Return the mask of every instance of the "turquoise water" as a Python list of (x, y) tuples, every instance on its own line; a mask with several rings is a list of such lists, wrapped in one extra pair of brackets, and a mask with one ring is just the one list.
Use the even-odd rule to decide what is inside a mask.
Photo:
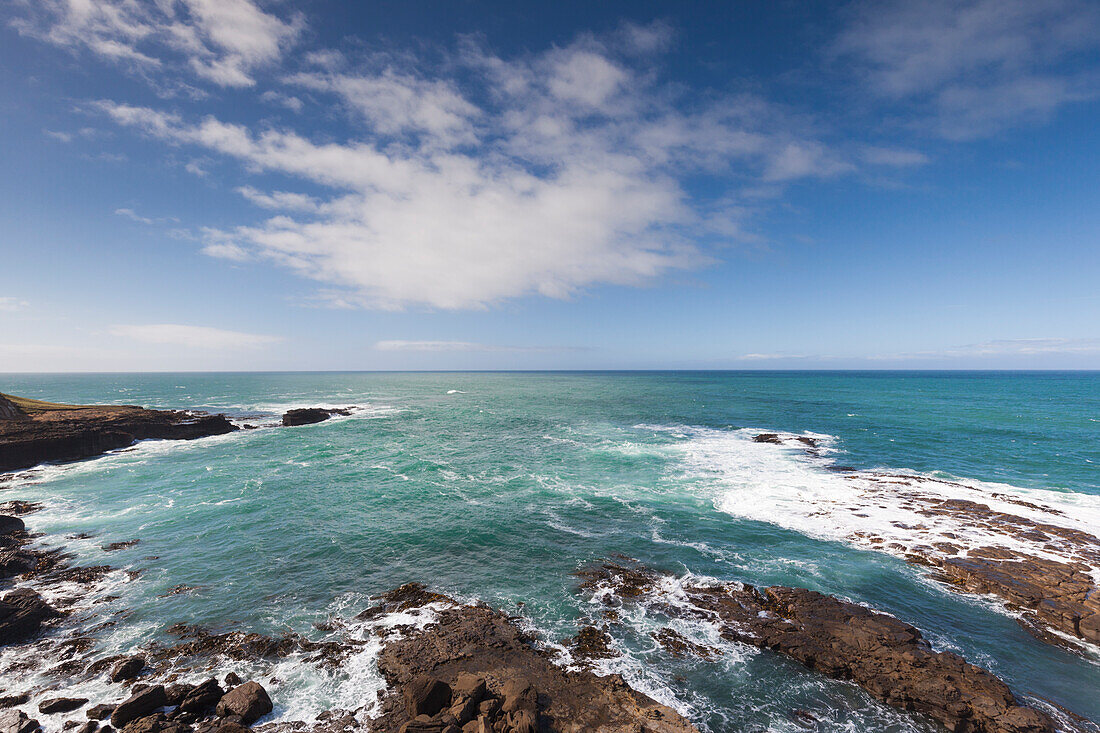
[[(883, 470), (962, 480), (971, 495), (1011, 493), (1060, 508), (1076, 524), (1096, 531), (1100, 516), (1100, 373), (700, 373), (541, 373), (10, 375), (0, 376), (0, 391), (57, 401), (119, 403), (219, 411), (262, 428), (188, 443), (150, 442), (96, 460), (27, 472), (0, 496), (45, 501), (47, 509), (27, 518), (31, 527), (53, 537), (87, 530), (97, 537), (70, 543), (83, 561), (146, 569), (140, 577), (103, 590), (121, 596), (99, 612), (131, 611), (101, 644), (141, 646), (178, 621), (269, 632), (292, 629), (320, 639), (313, 623), (352, 616), (368, 604), (368, 596), (416, 579), (465, 599), (479, 598), (523, 616), (549, 644), (560, 642), (597, 609), (575, 591), (574, 569), (618, 552), (674, 573), (748, 582), (805, 586), (874, 605), (920, 627), (939, 649), (952, 649), (1001, 676), (1021, 695), (1047, 698), (1093, 720), (1100, 720), (1100, 662), (1036, 642), (992, 601), (950, 594), (899, 559), (850, 540), (856, 528), (898, 533), (893, 508), (852, 512), (865, 495), (849, 477)], [(827, 680), (773, 655), (718, 641), (707, 628), (681, 630), (726, 652), (718, 663), (671, 658), (648, 638), (660, 620), (639, 613), (610, 628), (622, 656), (603, 665), (684, 712), (706, 730), (802, 730), (789, 712), (805, 709), (822, 721), (821, 730), (936, 730), (928, 721), (883, 706), (849, 684)], [(275, 681), (276, 718), (307, 719), (329, 706), (359, 707), (380, 686), (369, 649), (334, 671), (291, 661), (247, 671)], [(289, 406), (360, 405), (356, 415), (298, 429), (267, 427)], [(795, 447), (754, 444), (750, 436), (764, 430), (818, 436), (826, 449), (816, 458)], [(100, 544), (136, 538), (140, 545), (107, 555)], [(162, 599), (165, 590), (183, 584), (199, 590)]]

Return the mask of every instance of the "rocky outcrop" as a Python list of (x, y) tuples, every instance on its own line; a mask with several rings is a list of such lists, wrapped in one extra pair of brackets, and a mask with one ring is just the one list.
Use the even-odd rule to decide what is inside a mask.
[(121, 660), (111, 671), (110, 678), (112, 682), (121, 682), (133, 679), (139, 675), (146, 665), (145, 658), (138, 656), (134, 656)]
[(660, 589), (661, 574), (635, 565), (607, 564), (579, 571), (582, 589), (599, 592), (606, 603), (644, 603), (671, 616), (687, 614), (720, 624), (723, 637), (779, 652), (831, 677), (850, 680), (890, 705), (926, 714), (958, 733), (1050, 733), (1055, 730), (1053, 721), (1043, 712), (1021, 705), (1003, 681), (950, 652), (935, 652), (917, 629), (893, 617), (855, 604), (805, 589), (778, 586), (762, 589), (736, 584), (704, 585), (685, 584), (680, 586), (691, 606), (671, 605)]
[(117, 729), (121, 729), (128, 724), (138, 719), (149, 715), (159, 708), (167, 706), (168, 702), (164, 685), (153, 685), (137, 692), (116, 706), (110, 717), (111, 724)]
[(698, 733), (695, 727), (673, 710), (630, 688), (618, 675), (599, 677), (587, 671), (568, 671), (556, 665), (504, 613), (482, 606), (456, 606), (439, 611), (436, 622), (404, 637), (388, 640), (377, 665), (392, 687), (382, 701), (383, 714), (373, 722), (372, 729), (381, 733), (510, 731), (529, 733), (542, 730), (576, 733), (583, 731), (673, 733)]
[(111, 450), (125, 447), (144, 439), (192, 439), (231, 432), (237, 429), (225, 416), (191, 412), (151, 410), (135, 406), (90, 406), (53, 405), (36, 410), (23, 410), (19, 419), (0, 419), (0, 472), (27, 468), (47, 461), (71, 461), (95, 456)]
[(0, 515), (0, 535), (9, 535), (17, 532), (21, 532), (25, 530), (25, 525), (23, 521), (17, 517), (4, 515)]
[(326, 420), (335, 415), (347, 416), (351, 414), (351, 408), (339, 408), (335, 409), (317, 408), (300, 408), (290, 410), (282, 415), (282, 426), (298, 426), (318, 423)]
[(265, 689), (259, 684), (255, 682), (246, 682), (227, 693), (220, 699), (216, 706), (215, 712), (220, 717), (236, 716), (242, 725), (249, 725), (273, 710), (273, 705)]
[(0, 599), (0, 646), (21, 642), (35, 636), (46, 621), (62, 615), (43, 600), (39, 594), (29, 589), (20, 589), (9, 593)]
[(33, 733), (41, 728), (37, 720), (31, 719), (22, 711), (14, 709), (0, 711), (0, 733)]
[(78, 709), (88, 702), (88, 698), (66, 698), (62, 697), (42, 701), (39, 705), (39, 711), (44, 714), (52, 714), (68, 712)]

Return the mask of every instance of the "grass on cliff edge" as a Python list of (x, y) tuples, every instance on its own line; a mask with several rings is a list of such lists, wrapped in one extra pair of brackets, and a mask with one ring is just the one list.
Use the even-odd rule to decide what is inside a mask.
[(124, 406), (80, 405), (56, 403), (20, 397), (0, 392), (0, 398), (8, 400), (28, 416), (36, 414), (58, 411), (66, 411), (86, 409), (124, 409)]

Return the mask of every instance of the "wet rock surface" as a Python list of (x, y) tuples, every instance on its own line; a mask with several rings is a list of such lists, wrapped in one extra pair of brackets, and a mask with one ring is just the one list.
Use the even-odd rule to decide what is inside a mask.
[(57, 405), (27, 401), (28, 407), (19, 407), (19, 400), (3, 396), (8, 407), (0, 417), (0, 472), (31, 467), (42, 462), (79, 460), (128, 446), (141, 439), (191, 439), (227, 433), (238, 429), (225, 416), (182, 411), (162, 411), (133, 406), (95, 406)]
[(1048, 714), (1020, 704), (1006, 684), (988, 672), (970, 664), (953, 652), (935, 652), (917, 629), (893, 617), (855, 604), (805, 589), (778, 586), (762, 589), (740, 584), (684, 585), (683, 590), (690, 605), (672, 604), (660, 589), (662, 574), (635, 564), (609, 563), (580, 570), (581, 590), (600, 594), (606, 603), (641, 603), (673, 618), (688, 615), (720, 624), (723, 637), (778, 652), (828, 676), (851, 681), (888, 704), (927, 715), (958, 733), (1047, 733), (1056, 729)]
[(696, 728), (675, 711), (630, 688), (617, 674), (601, 678), (587, 671), (568, 671), (557, 665), (503, 613), (483, 606), (456, 606), (439, 611), (436, 622), (385, 644), (378, 667), (391, 686), (382, 703), (382, 714), (373, 722), (372, 731), (406, 733), (415, 731), (510, 732), (555, 731), (577, 733), (581, 731), (673, 733), (696, 732)]
[(347, 416), (351, 414), (351, 408), (338, 408), (334, 409), (318, 408), (300, 408), (290, 410), (282, 415), (282, 426), (298, 426), (318, 423), (326, 420), (335, 415)]
[[(1076, 651), (1100, 651), (1100, 536), (1081, 528), (1061, 510), (1006, 493), (977, 490), (964, 482), (904, 473), (860, 472), (829, 464), (825, 467), (840, 473), (857, 490), (858, 501), (832, 503), (825, 510), (865, 519), (868, 511), (888, 511), (905, 518), (851, 532), (846, 539), (857, 546), (894, 555), (914, 565), (928, 568), (933, 578), (960, 592), (995, 595), (1019, 616), (1020, 624), (1037, 638)], [(791, 434), (759, 433), (752, 441), (796, 448), (810, 457), (820, 457), (819, 440)]]

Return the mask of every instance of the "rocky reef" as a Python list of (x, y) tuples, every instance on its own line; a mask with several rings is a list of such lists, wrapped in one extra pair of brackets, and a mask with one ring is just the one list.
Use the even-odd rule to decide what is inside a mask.
[[(854, 517), (865, 516), (867, 506), (897, 508), (909, 516), (892, 522), (892, 527), (854, 531), (847, 539), (855, 545), (895, 555), (912, 564), (930, 569), (932, 577), (955, 591), (998, 596), (1016, 614), (1021, 625), (1039, 639), (1076, 651), (1089, 648), (1100, 652), (1100, 536), (1077, 527), (1060, 510), (1003, 493), (980, 494), (964, 483), (918, 475), (877, 472), (853, 473), (849, 468), (830, 466), (861, 492), (862, 504), (843, 508)], [(814, 458), (819, 444), (812, 437), (761, 433), (751, 438), (755, 442), (796, 448)], [(972, 538), (964, 542), (957, 533), (961, 527)], [(882, 531), (897, 528), (907, 540), (899, 541), (899, 534)]]
[(630, 688), (619, 675), (600, 677), (588, 671), (569, 671), (559, 666), (502, 612), (483, 606), (456, 606), (440, 611), (435, 622), (421, 630), (387, 642), (377, 665), (391, 686), (382, 703), (382, 714), (372, 722), (372, 730), (382, 733), (533, 733), (537, 731), (625, 733), (697, 733), (697, 729), (677, 712)]
[[(720, 624), (722, 637), (778, 652), (833, 678), (849, 680), (890, 705), (926, 714), (956, 733), (1050, 733), (1056, 729), (1053, 720), (1044, 712), (1022, 705), (1003, 681), (952, 652), (935, 652), (917, 629), (898, 619), (843, 600), (805, 589), (778, 586), (762, 589), (736, 583), (680, 585), (687, 602), (672, 603), (661, 582), (665, 575), (633, 563), (608, 563), (580, 570), (581, 590), (596, 593), (609, 605), (642, 604), (671, 618), (689, 616)], [(681, 645), (681, 651), (693, 653), (692, 647)]]
[(0, 394), (0, 472), (28, 468), (43, 462), (70, 461), (96, 456), (111, 450), (125, 447), (144, 439), (192, 439), (231, 432), (238, 429), (225, 416), (185, 411), (168, 411), (148, 409), (137, 406), (89, 406), (56, 404), (24, 399)]

